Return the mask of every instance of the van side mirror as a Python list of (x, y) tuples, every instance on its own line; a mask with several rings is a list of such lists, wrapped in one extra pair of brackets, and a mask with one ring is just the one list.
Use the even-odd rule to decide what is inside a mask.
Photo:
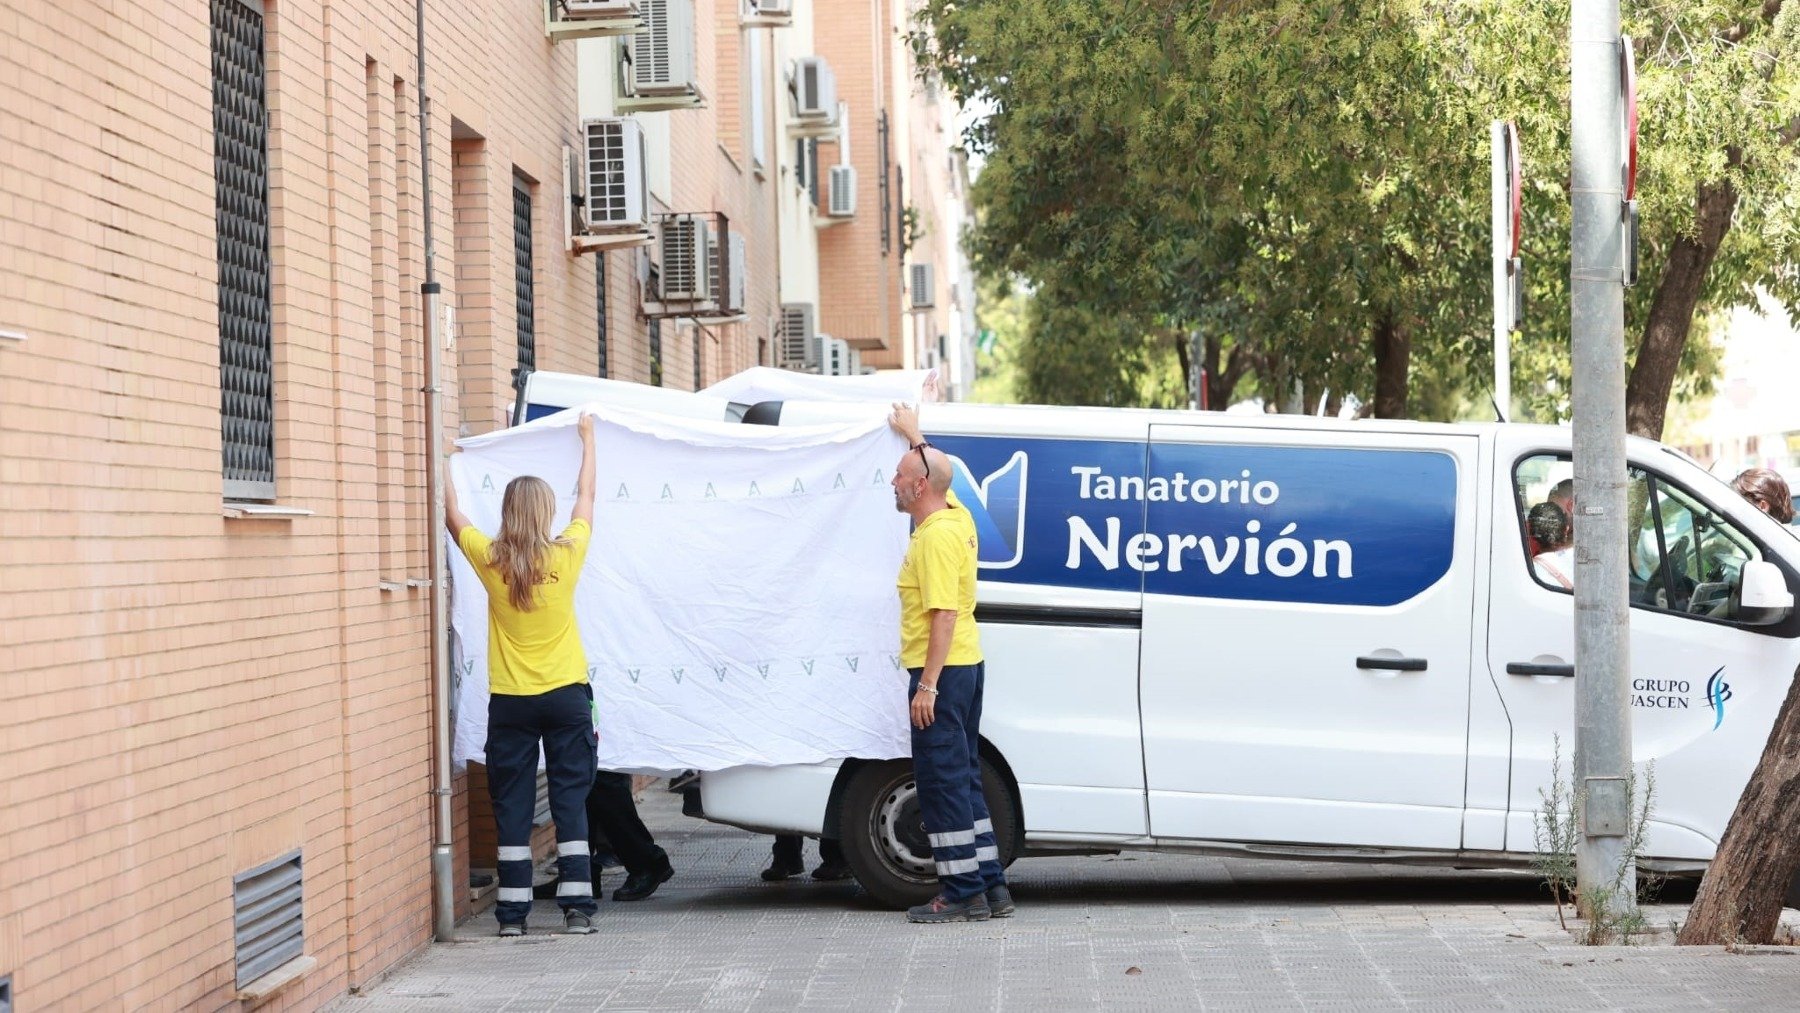
[(1794, 595), (1788, 588), (1784, 574), (1774, 563), (1758, 560), (1745, 561), (1741, 569), (1737, 598), (1731, 617), (1735, 621), (1751, 625), (1766, 626), (1781, 622), (1793, 612)]

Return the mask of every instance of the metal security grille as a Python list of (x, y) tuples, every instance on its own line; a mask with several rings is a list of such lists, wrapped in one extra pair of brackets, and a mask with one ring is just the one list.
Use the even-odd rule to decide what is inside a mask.
[(606, 257), (603, 251), (595, 254), (596, 272), (598, 376), (604, 378), (608, 376), (608, 337)]
[(700, 391), (704, 386), (702, 362), (703, 358), (703, 333), (700, 327), (695, 327), (693, 341), (693, 390)]
[(880, 210), (880, 239), (881, 251), (884, 256), (890, 252), (892, 239), (890, 226), (891, 198), (889, 179), (890, 159), (889, 147), (890, 143), (888, 113), (884, 110), (878, 114), (877, 132), (880, 173), (878, 187)]
[(819, 206), (820, 198), (820, 185), (818, 164), (818, 141), (814, 139), (809, 139), (806, 145), (807, 167), (806, 174), (810, 200), (815, 209)]
[(516, 176), (513, 181), (513, 216), (515, 259), (515, 289), (517, 316), (517, 367), (513, 372), (515, 388), (521, 387), (526, 374), (535, 369), (535, 321), (532, 236), (532, 196), (527, 183)]
[(211, 38), (221, 391), (222, 474), (226, 499), (274, 499), (274, 472), (268, 170), (263, 15), (260, 4), (237, 0), (211, 0)]
[(236, 984), (241, 988), (302, 954), (304, 949), (302, 860), (300, 850), (233, 876), (234, 923), (236, 946)]
[(662, 349), (661, 332), (661, 318), (653, 318), (648, 323), (649, 362), (650, 384), (660, 387), (663, 383)]

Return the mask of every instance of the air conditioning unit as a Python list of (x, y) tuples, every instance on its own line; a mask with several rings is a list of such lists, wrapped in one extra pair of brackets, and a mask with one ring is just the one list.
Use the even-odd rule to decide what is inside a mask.
[(794, 112), (796, 119), (831, 123), (836, 117), (838, 105), (834, 74), (828, 62), (821, 56), (807, 56), (796, 59), (794, 89)]
[(628, 35), (641, 27), (640, 0), (543, 0), (546, 34), (552, 41), (569, 41), (581, 39)]
[(910, 306), (914, 309), (928, 309), (935, 306), (935, 287), (934, 266), (929, 263), (915, 263), (910, 266), (909, 280), (910, 298)]
[(700, 107), (703, 103), (696, 73), (696, 38), (693, 0), (638, 0), (644, 27), (634, 35), (620, 40), (620, 92), (615, 104), (619, 110), (646, 111)]
[(854, 375), (851, 371), (851, 357), (852, 351), (845, 340), (832, 337), (821, 333), (816, 339), (818, 347), (818, 371), (824, 376), (845, 376)]
[(780, 365), (787, 369), (810, 370), (818, 368), (818, 346), (815, 328), (815, 309), (812, 303), (786, 303), (781, 306), (781, 327), (778, 348)]
[(745, 26), (762, 27), (783, 27), (791, 25), (793, 21), (793, 0), (742, 0), (740, 15), (740, 23)]
[[(716, 307), (710, 312), (699, 314), (695, 317), (703, 323), (728, 323), (742, 319), (746, 312), (747, 283), (746, 278), (747, 245), (745, 237), (724, 226), (710, 234), (708, 246), (708, 259)], [(728, 251), (721, 260), (721, 241)]]
[(722, 309), (734, 316), (747, 313), (747, 242), (744, 236), (735, 233), (730, 236), (730, 246), (724, 295), (725, 299)]
[(639, 13), (639, 0), (553, 0), (560, 20), (575, 21), (614, 20), (637, 17)]
[(632, 118), (586, 119), (581, 123), (582, 149), (577, 159), (578, 177), (571, 189), (571, 197), (576, 199), (575, 218), (580, 234), (599, 234), (621, 231), (647, 232), (651, 222), (647, 185), (645, 140), (641, 124)]
[(856, 190), (857, 178), (855, 166), (846, 164), (829, 166), (828, 181), (827, 215), (834, 218), (848, 218), (856, 215)]
[(675, 216), (661, 222), (659, 241), (660, 267), (660, 294), (662, 302), (705, 302), (713, 299), (713, 285), (707, 249), (711, 230), (707, 221), (697, 217)]

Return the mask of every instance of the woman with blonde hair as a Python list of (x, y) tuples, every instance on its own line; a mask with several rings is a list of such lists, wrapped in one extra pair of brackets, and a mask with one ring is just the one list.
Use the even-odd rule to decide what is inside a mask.
[(567, 933), (590, 934), (597, 907), (593, 894), (585, 801), (595, 778), (596, 746), (586, 660), (575, 621), (574, 592), (591, 537), (595, 476), (593, 418), (584, 413), (579, 420), (582, 454), (576, 502), (569, 522), (559, 533), (552, 530), (557, 500), (549, 484), (534, 476), (515, 477), (505, 488), (499, 534), (491, 540), (460, 511), (450, 476), (445, 475), (445, 522), (487, 591), (489, 704), (486, 754), (489, 790), (497, 830), (499, 883), (497, 913), (501, 936), (523, 936), (533, 898), (530, 838), (540, 740), (545, 760), (552, 814), (557, 833), (560, 879), (557, 895)]

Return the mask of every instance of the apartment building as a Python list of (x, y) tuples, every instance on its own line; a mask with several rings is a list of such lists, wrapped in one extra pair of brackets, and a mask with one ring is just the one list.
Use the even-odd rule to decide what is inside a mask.
[[(853, 156), (875, 143), (876, 105), (820, 91), (822, 0), (356, 0), (221, 0), (74, 5), (0, 0), (0, 470), (0, 672), (0, 759), (9, 771), (0, 814), (0, 1010), (314, 1008), (371, 982), (433, 938), (435, 895), (467, 914), (486, 821), (478, 769), (457, 773), (447, 796), (434, 770), (434, 544), (440, 545), (427, 487), (441, 439), (507, 424), (521, 372), (549, 368), (693, 389), (759, 362), (821, 368), (817, 332), (856, 265), (878, 264), (899, 313), (906, 253), (825, 241), (873, 220), (873, 190), (846, 217), (818, 204), (819, 172), (847, 132)], [(895, 325), (877, 333), (887, 358), (826, 357), (837, 368), (924, 363)], [(452, 802), (448, 832), (435, 817), (441, 798)], [(889, 30), (872, 18), (865, 51)]]

